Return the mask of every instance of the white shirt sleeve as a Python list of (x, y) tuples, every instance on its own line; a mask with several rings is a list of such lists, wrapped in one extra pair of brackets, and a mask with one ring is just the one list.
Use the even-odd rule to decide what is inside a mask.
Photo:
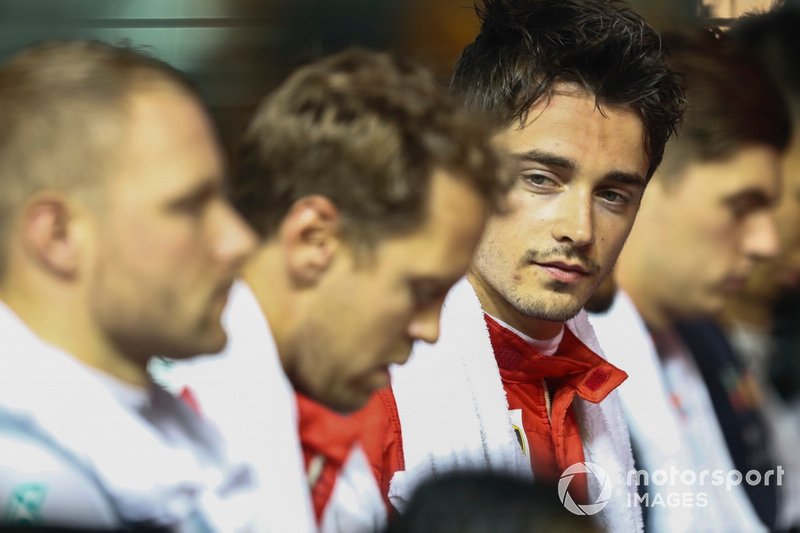
[(111, 528), (120, 526), (111, 503), (96, 482), (44, 442), (20, 433), (5, 433), (0, 430), (0, 525), (34, 525), (43, 524), (75, 528)]

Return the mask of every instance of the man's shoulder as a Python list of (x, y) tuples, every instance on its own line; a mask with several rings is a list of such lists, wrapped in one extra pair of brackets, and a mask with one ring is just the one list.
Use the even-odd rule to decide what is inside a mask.
[(112, 528), (119, 525), (113, 505), (102, 487), (87, 466), (72, 458), (55, 444), (43, 437), (25, 432), (18, 427), (0, 426), (0, 525), (34, 525), (41, 524), (70, 527)]

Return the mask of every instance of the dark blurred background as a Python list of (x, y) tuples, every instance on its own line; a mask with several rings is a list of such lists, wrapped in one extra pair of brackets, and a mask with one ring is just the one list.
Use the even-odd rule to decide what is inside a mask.
[[(50, 38), (95, 38), (113, 43), (124, 42), (143, 47), (190, 75), (205, 94), (229, 148), (236, 139), (258, 100), (285, 77), (292, 69), (314, 58), (355, 45), (396, 52), (422, 61), (445, 82), (459, 52), (474, 36), (478, 28), (472, 0), (0, 0), (0, 61), (30, 43)], [(723, 26), (733, 17), (750, 10), (769, 8), (773, 0), (636, 0), (629, 2), (659, 29), (709, 22)]]

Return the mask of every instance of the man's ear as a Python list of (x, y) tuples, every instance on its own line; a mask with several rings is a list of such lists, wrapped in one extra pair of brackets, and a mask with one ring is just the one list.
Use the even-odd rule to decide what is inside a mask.
[(334, 255), (341, 243), (341, 217), (338, 209), (328, 198), (316, 195), (301, 198), (293, 204), (283, 221), (280, 232), (281, 243), (290, 275), (295, 282), (302, 286), (308, 286), (316, 284), (332, 262)]
[(26, 202), (21, 218), (23, 245), (26, 252), (35, 261), (49, 271), (62, 278), (72, 278), (77, 274), (80, 260), (78, 244), (74, 227), (75, 207), (64, 195), (52, 192), (42, 192), (35, 195)]

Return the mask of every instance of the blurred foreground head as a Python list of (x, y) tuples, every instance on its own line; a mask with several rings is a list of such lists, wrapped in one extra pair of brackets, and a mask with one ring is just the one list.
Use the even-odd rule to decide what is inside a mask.
[(162, 62), (127, 49), (96, 42), (48, 42), (22, 51), (0, 68), (0, 298), (41, 337), (93, 365), (134, 383), (143, 380), (147, 358), (155, 354), (178, 357), (220, 350), (226, 341), (219, 319), (235, 270), (252, 244), (252, 236), (222, 196), (225, 166), (210, 120), (190, 84), (178, 72)]
[(796, 31), (800, 23), (800, 7), (796, 4), (786, 4), (769, 12), (749, 15), (738, 21), (731, 29), (731, 35), (756, 53), (764, 62), (770, 73), (778, 83), (789, 105), (793, 124), (793, 135), (791, 143), (784, 156), (782, 167), (783, 193), (775, 212), (776, 222), (781, 249), (775, 260), (758, 266), (749, 280), (741, 299), (743, 304), (770, 307), (786, 288), (800, 290), (800, 53), (800, 32)]
[(780, 158), (789, 141), (790, 127), (786, 106), (780, 92), (757, 58), (725, 35), (715, 31), (698, 30), (692, 33), (664, 35), (664, 42), (670, 51), (672, 67), (686, 77), (688, 106), (684, 120), (676, 136), (668, 142), (663, 163), (655, 175), (642, 204), (637, 221), (619, 262), (618, 282), (628, 292), (650, 325), (658, 327), (671, 320), (719, 312), (729, 296), (740, 289), (757, 262), (774, 257), (779, 249), (772, 210), (780, 195)]
[(541, 484), (497, 474), (465, 472), (447, 475), (423, 484), (414, 492), (405, 512), (394, 517), (388, 529), (388, 533), (410, 533), (415, 532), (438, 533), (525, 533), (543, 532), (574, 533), (580, 532), (587, 533), (600, 531), (595, 522), (585, 516), (578, 516), (571, 513), (560, 503), (556, 484)]
[(440, 308), (449, 287), (465, 273), (489, 211), (499, 206), (506, 189), (501, 155), (489, 144), (490, 133), (453, 103), (425, 69), (386, 55), (353, 49), (300, 69), (262, 103), (245, 137), (232, 184), (233, 202), (263, 240), (260, 250), (246, 269), (245, 278), (257, 294), (268, 316), (286, 372), (299, 390), (335, 408), (348, 411), (364, 404), (374, 389), (388, 385), (388, 364), (405, 362), (414, 340), (436, 341)]

